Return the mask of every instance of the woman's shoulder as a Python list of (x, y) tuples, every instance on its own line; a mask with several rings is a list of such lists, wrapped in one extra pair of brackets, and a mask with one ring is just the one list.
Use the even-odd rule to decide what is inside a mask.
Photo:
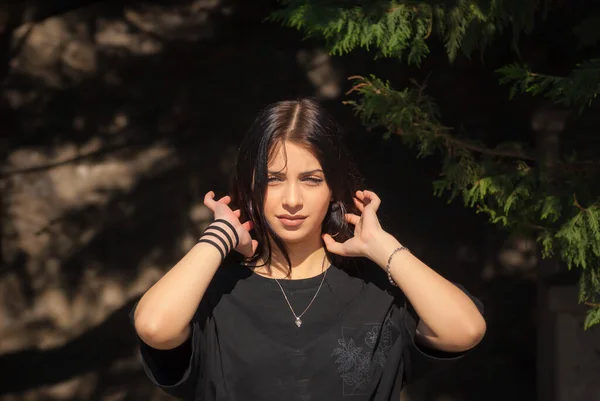
[(226, 260), (217, 270), (213, 278), (212, 283), (217, 286), (233, 286), (239, 281), (247, 278), (254, 273), (246, 266), (244, 264), (237, 261), (228, 261)]
[(229, 260), (226, 259), (216, 271), (208, 286), (204, 297), (209, 303), (214, 305), (221, 296), (222, 294), (231, 293), (238, 283), (248, 278), (252, 274), (251, 270), (238, 262)]
[(361, 297), (370, 297), (375, 296), (380, 297), (384, 297), (391, 300), (392, 298), (403, 299), (404, 295), (398, 287), (392, 285), (389, 280), (387, 274), (380, 266), (368, 259), (364, 258), (358, 258), (337, 268), (340, 277), (339, 282), (341, 287), (353, 287), (358, 285), (362, 288)]
[(387, 273), (379, 266), (374, 262), (366, 258), (357, 258), (339, 267), (349, 276), (354, 279), (359, 280), (369, 285), (373, 285), (383, 290), (389, 290), (391, 284), (388, 279)]

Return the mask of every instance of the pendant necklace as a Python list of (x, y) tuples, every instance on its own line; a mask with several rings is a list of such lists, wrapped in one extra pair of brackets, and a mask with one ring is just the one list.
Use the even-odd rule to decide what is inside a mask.
[[(316, 298), (322, 286), (328, 270), (325, 270), (323, 277), (319, 286), (315, 294), (310, 302), (303, 312), (299, 315), (296, 314), (283, 288), (279, 282), (278, 279), (274, 279), (279, 286), (286, 301), (291, 311), (295, 318), (295, 323), (298, 328), (300, 328), (303, 322), (302, 322), (301, 318), (308, 310)], [(324, 257), (323, 264), (325, 260)]]

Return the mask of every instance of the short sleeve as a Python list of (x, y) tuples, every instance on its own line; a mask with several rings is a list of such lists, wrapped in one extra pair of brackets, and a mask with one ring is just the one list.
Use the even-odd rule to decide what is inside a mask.
[[(192, 399), (199, 376), (199, 363), (201, 359), (199, 338), (200, 334), (200, 328), (197, 320), (191, 321), (192, 333), (188, 339), (182, 344), (174, 349), (166, 350), (159, 350), (151, 347), (145, 343), (138, 337), (141, 357), (143, 367), (146, 374), (153, 383), (167, 393), (181, 399)], [(134, 322), (134, 313), (138, 303), (136, 303), (130, 313), (130, 318), (132, 325)]]
[[(417, 381), (430, 374), (440, 369), (444, 368), (458, 360), (469, 351), (455, 353), (442, 351), (426, 347), (416, 343), (415, 338), (417, 325), (419, 321), (419, 317), (411, 304), (407, 301), (405, 317), (405, 327), (409, 337), (404, 350), (404, 367), (405, 365), (404, 380), (407, 384)], [(459, 288), (473, 301), (483, 316), (484, 308), (482, 302), (470, 294), (461, 284), (454, 284)]]

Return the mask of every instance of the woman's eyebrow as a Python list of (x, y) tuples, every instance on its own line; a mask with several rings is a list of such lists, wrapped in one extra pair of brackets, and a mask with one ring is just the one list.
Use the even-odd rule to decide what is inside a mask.
[[(323, 170), (321, 169), (316, 169), (308, 171), (302, 172), (301, 171), (300, 175), (308, 175), (318, 173), (323, 173)], [(281, 175), (285, 174), (284, 172), (280, 171), (273, 171), (269, 170), (268, 173), (268, 174), (277, 175)]]

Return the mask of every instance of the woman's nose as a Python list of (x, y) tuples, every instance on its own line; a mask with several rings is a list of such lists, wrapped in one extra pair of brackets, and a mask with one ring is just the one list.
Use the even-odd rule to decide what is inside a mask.
[(293, 183), (289, 183), (291, 184), (287, 184), (285, 189), (284, 194), (282, 201), (285, 206), (292, 208), (296, 208), (302, 205), (302, 197), (299, 189), (297, 185)]

